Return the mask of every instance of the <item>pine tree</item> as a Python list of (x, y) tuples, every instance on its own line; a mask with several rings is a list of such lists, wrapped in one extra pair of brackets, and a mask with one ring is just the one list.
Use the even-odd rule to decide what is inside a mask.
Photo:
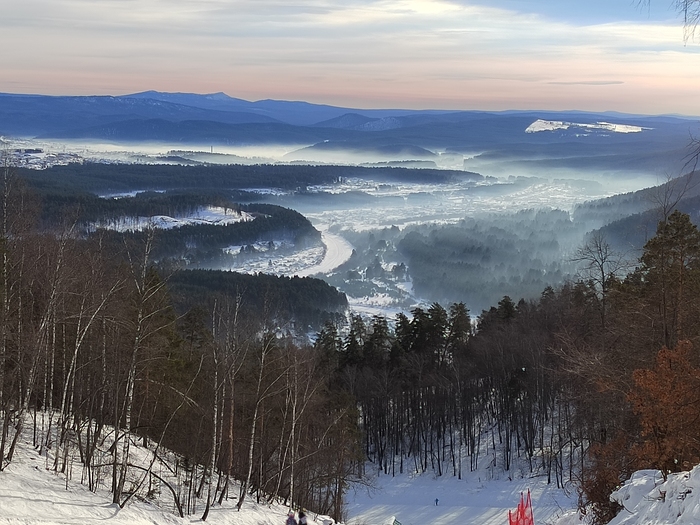
[(700, 232), (691, 222), (689, 216), (676, 210), (667, 219), (659, 223), (656, 235), (646, 243), (641, 259), (644, 282), (650, 302), (655, 306), (661, 321), (663, 345), (671, 348), (681, 339), (691, 337), (697, 330), (696, 323), (691, 322), (697, 315), (699, 309), (696, 298), (700, 289)]

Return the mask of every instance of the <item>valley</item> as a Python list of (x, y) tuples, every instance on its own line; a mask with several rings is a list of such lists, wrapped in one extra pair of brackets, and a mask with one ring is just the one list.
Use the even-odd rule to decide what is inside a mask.
[[(432, 302), (465, 301), (474, 315), (494, 304), (504, 295), (515, 294), (526, 299), (536, 297), (546, 285), (555, 285), (577, 274), (577, 266), (569, 261), (588, 233), (605, 225), (610, 217), (582, 221), (574, 219), (574, 212), (579, 205), (663, 183), (661, 175), (652, 167), (642, 170), (620, 167), (620, 154), (609, 156), (603, 170), (580, 164), (580, 158), (571, 155), (569, 143), (533, 158), (531, 154), (519, 156), (517, 147), (510, 153), (496, 142), (488, 152), (474, 155), (450, 153), (452, 164), (457, 157), (463, 168), (437, 170), (358, 167), (346, 176), (341, 164), (348, 161), (341, 150), (331, 151), (330, 165), (298, 166), (304, 172), (327, 170), (331, 177), (327, 183), (312, 182), (296, 187), (234, 185), (229, 190), (232, 200), (272, 204), (296, 210), (309, 219), (326, 240), (315, 246), (296, 247), (283, 240), (268, 238), (239, 255), (243, 247), (231, 245), (227, 264), (195, 262), (196, 266), (250, 273), (262, 272), (277, 275), (319, 276), (348, 295), (352, 308), (369, 314), (383, 312), (390, 315)], [(16, 150), (42, 152), (30, 155), (45, 158), (54, 150), (79, 157), (84, 162), (130, 166), (134, 163), (161, 163), (213, 162), (224, 170), (227, 162), (240, 162), (253, 168), (259, 162), (273, 163), (283, 168), (293, 146), (217, 147), (217, 153), (193, 149), (176, 151), (173, 144), (140, 145), (63, 142), (45, 142), (25, 139), (14, 144)], [(439, 230), (455, 230), (442, 243), (455, 264), (469, 265), (472, 273), (457, 269), (463, 277), (455, 284), (446, 268), (440, 273), (452, 282), (448, 289), (436, 282), (434, 276), (413, 274), (422, 263), (414, 250), (409, 254), (405, 238), (411, 231), (423, 234)], [(547, 236), (547, 249), (529, 242), (515, 249), (528, 255), (514, 267), (509, 254), (496, 255), (492, 247), (504, 240), (500, 221), (522, 222), (526, 211), (560, 210), (569, 215), (570, 225), (549, 225), (543, 214), (518, 234), (524, 240), (534, 234)], [(568, 130), (568, 126), (536, 123), (520, 133), (532, 135)], [(481, 255), (454, 254), (449, 245), (462, 236), (459, 231), (473, 231), (472, 240), (460, 247)], [(139, 190), (122, 186), (120, 191), (105, 192), (110, 196), (135, 195)], [(589, 133), (614, 133), (613, 127), (588, 126)], [(385, 164), (401, 159), (394, 152), (383, 157)], [(161, 192), (174, 191), (156, 182), (151, 188)], [(182, 216), (171, 220), (191, 223), (192, 217)], [(391, 271), (393, 267), (404, 268), (399, 277)], [(639, 135), (649, 128), (638, 127), (633, 134)], [(513, 224), (504, 227), (512, 233)]]

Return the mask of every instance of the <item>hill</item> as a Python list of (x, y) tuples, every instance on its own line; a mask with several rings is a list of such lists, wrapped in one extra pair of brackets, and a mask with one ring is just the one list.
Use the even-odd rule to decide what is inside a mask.
[[(496, 112), (342, 108), (296, 101), (267, 100), (254, 102), (233, 98), (221, 93), (204, 95), (147, 91), (142, 93), (120, 96), (56, 97), (34, 95), (0, 94), (0, 135), (102, 141), (113, 143), (154, 142), (176, 145), (224, 146), (280, 145), (323, 148), (351, 153), (379, 151), (385, 154), (382, 161), (403, 160), (405, 152), (417, 152), (420, 158), (440, 153), (478, 156), (481, 162), (512, 162), (511, 169), (593, 169), (601, 172), (620, 171), (680, 170), (684, 154), (679, 154), (697, 125), (681, 117), (660, 117), (604, 113), (521, 111)], [(399, 145), (399, 159), (392, 153)], [(292, 154), (291, 159), (305, 158)], [(471, 164), (467, 169), (479, 170)]]

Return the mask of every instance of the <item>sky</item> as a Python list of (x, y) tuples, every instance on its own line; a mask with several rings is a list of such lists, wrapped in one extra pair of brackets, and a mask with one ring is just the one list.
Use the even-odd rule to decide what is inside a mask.
[(235, 98), (296, 100), (358, 108), (379, 108), (488, 110), (531, 109), (614, 111), (648, 114), (700, 115), (700, 39), (686, 39), (682, 20), (668, 0), (582, 0), (99, 0), (0, 0), (0, 92), (60, 95), (119, 95), (149, 90), (202, 93), (223, 92)]

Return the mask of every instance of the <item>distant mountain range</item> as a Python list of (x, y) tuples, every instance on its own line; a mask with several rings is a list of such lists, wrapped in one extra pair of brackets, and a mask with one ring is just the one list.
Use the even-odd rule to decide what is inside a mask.
[(57, 96), (0, 94), (0, 136), (65, 139), (90, 139), (120, 143), (151, 141), (175, 144), (222, 145), (255, 145), (272, 144), (299, 145), (307, 155), (318, 153), (322, 158), (329, 151), (347, 151), (401, 152), (395, 160), (426, 159), (437, 153), (488, 154), (495, 158), (572, 159), (594, 166), (605, 155), (628, 170), (638, 165), (648, 170), (650, 162), (665, 166), (684, 156), (679, 153), (697, 129), (697, 124), (689, 119), (671, 116), (658, 117), (612, 113), (529, 111), (494, 112), (343, 108), (297, 101), (264, 100), (251, 102), (218, 93), (205, 95), (149, 91), (123, 96)]

